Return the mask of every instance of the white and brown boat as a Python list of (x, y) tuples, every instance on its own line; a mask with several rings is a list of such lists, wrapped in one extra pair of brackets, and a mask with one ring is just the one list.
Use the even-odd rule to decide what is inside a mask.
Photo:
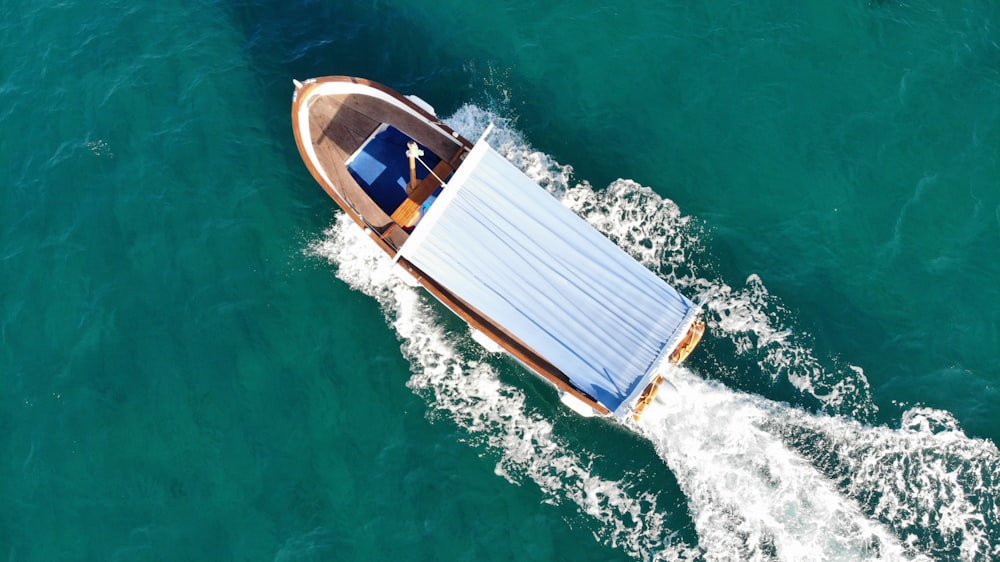
[(562, 401), (580, 414), (639, 418), (663, 384), (663, 366), (682, 361), (698, 343), (704, 330), (698, 307), (599, 233), (490, 147), (486, 132), (474, 145), (439, 120), (427, 103), (364, 79), (337, 76), (296, 82), (292, 110), (293, 133), (304, 162), (316, 180), (347, 214), (393, 259), (405, 278), (427, 290), (471, 326), (474, 339), (492, 350), (504, 350), (557, 388)]

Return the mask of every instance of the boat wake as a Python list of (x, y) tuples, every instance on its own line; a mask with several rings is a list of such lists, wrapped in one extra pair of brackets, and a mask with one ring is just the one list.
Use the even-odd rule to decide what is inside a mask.
[(666, 515), (656, 510), (658, 499), (654, 494), (633, 492), (627, 482), (606, 479), (591, 473), (590, 467), (597, 456), (573, 451), (554, 434), (552, 423), (528, 408), (522, 391), (501, 382), (492, 366), (462, 353), (463, 341), (469, 335), (449, 333), (426, 296), (395, 277), (389, 258), (344, 214), (339, 214), (335, 223), (308, 251), (337, 265), (337, 276), (353, 287), (377, 299), (402, 342), (402, 350), (413, 366), (413, 375), (406, 384), (418, 394), (427, 398), (436, 416), (443, 416), (465, 429), (470, 443), (498, 457), (495, 472), (516, 485), (531, 480), (540, 487), (546, 503), (575, 505), (579, 512), (596, 523), (595, 536), (637, 558), (671, 560), (688, 560), (696, 556), (696, 550), (683, 544), (669, 544), (666, 539), (672, 534), (664, 522)]
[(737, 392), (699, 377), (684, 369), (675, 369), (670, 378), (678, 389), (679, 398), (648, 412), (639, 429), (649, 439), (680, 482), (695, 518), (699, 539), (710, 560), (985, 560), (999, 555), (996, 495), (1000, 481), (1000, 454), (991, 442), (967, 438), (945, 412), (916, 408), (906, 413), (902, 428), (870, 427), (848, 418), (814, 414), (758, 396)]
[(474, 106), (465, 106), (447, 121), (454, 128), (472, 139), (491, 121), (499, 125), (491, 138), (498, 150), (640, 261), (704, 305), (711, 337), (732, 347), (734, 363), (749, 361), (764, 378), (791, 384), (803, 399), (794, 406), (728, 387), (724, 364), (710, 382), (686, 369), (674, 368), (669, 374), (680, 398), (650, 409), (641, 423), (629, 428), (650, 441), (681, 487), (698, 537), (696, 546), (682, 541), (670, 524), (677, 517), (662, 506), (671, 503), (659, 494), (637, 487), (631, 478), (606, 478), (593, 468), (602, 453), (569, 443), (546, 417), (529, 406), (522, 390), (501, 381), (493, 365), (471, 350), (467, 333), (449, 329), (426, 294), (402, 284), (392, 273), (390, 261), (344, 214), (307, 251), (334, 264), (339, 278), (377, 300), (398, 335), (413, 372), (407, 385), (428, 401), (433, 417), (443, 417), (464, 430), (469, 443), (497, 461), (495, 472), (515, 484), (534, 482), (547, 503), (572, 506), (599, 540), (641, 560), (981, 560), (1000, 556), (1000, 453), (992, 442), (967, 438), (947, 412), (916, 408), (907, 411), (898, 429), (864, 424), (875, 410), (862, 369), (817, 358), (802, 335), (786, 324), (790, 315), (753, 275), (742, 289), (717, 281), (700, 243), (703, 230), (672, 203), (637, 183), (621, 179), (600, 192), (585, 184), (571, 185), (572, 170), (529, 148), (508, 121)]

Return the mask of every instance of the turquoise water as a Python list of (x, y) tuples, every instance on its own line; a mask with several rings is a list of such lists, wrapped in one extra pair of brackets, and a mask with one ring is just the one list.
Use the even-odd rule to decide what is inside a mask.
[[(538, 3), (270, 2), (38, 2), (0, 0), (0, 158), (6, 195), (0, 209), (0, 435), (0, 554), (10, 560), (737, 560), (1000, 560), (1000, 116), (1000, 4), (967, 0), (947, 4), (866, 0), (789, 7), (787, 2)], [(669, 373), (680, 393), (635, 427), (578, 418), (559, 406), (553, 392), (509, 361), (483, 354), (446, 310), (391, 278), (379, 256), (312, 180), (296, 152), (289, 122), (291, 79), (330, 74), (363, 75), (424, 98), (470, 137), (495, 121), (497, 147), (640, 260), (704, 305), (710, 334), (686, 367)]]

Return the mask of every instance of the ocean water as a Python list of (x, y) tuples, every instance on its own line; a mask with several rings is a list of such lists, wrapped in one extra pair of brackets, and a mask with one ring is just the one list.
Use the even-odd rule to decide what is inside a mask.
[[(0, 0), (0, 383), (0, 556), (10, 560), (1000, 560), (1000, 4), (984, 0), (700, 3), (296, 1), (41, 2)], [(472, 138), (493, 121), (495, 146), (592, 224), (705, 308), (709, 334), (688, 363), (667, 373), (678, 389), (636, 425), (581, 418), (561, 407), (552, 390), (508, 360), (481, 352), (460, 322), (425, 294), (399, 284), (381, 255), (312, 180), (297, 153), (290, 129), (291, 80), (334, 74), (360, 75), (425, 98), (454, 127)]]

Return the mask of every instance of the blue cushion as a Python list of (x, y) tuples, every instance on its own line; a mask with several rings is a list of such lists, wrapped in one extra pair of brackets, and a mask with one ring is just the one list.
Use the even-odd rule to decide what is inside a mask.
[[(354, 178), (382, 210), (391, 215), (406, 198), (406, 186), (409, 180), (409, 160), (407, 156), (407, 143), (412, 140), (396, 128), (389, 126), (369, 141), (349, 165), (348, 169)], [(420, 158), (432, 168), (441, 160), (421, 145), (424, 155)], [(421, 180), (429, 174), (426, 168), (418, 162), (416, 169), (417, 179)]]

